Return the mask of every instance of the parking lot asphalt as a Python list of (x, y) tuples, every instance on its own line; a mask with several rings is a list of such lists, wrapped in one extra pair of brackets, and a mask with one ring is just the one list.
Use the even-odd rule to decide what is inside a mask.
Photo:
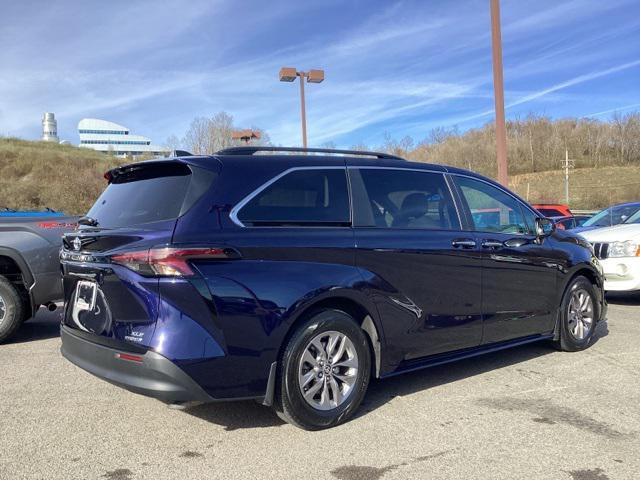
[(610, 299), (609, 321), (599, 325), (597, 342), (585, 352), (561, 353), (539, 343), (372, 383), (357, 419), (328, 431), (306, 432), (281, 422), (271, 410), (252, 402), (201, 405), (184, 411), (172, 410), (160, 402), (124, 391), (96, 378), (65, 361), (59, 353), (58, 314), (40, 311), (35, 319), (25, 324), (14, 342), (0, 346), (0, 479), (187, 479), (304, 478), (341, 480), (398, 479), (546, 479), (595, 480), (640, 478), (640, 298)]

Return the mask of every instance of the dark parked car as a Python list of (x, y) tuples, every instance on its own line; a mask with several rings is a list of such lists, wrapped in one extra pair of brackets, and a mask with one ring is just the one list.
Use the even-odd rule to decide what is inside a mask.
[(185, 156), (118, 167), (107, 174), (109, 185), (81, 223), (79, 231), (65, 235), (62, 256), (66, 310), (61, 330), (63, 356), (89, 372), (130, 390), (171, 402), (254, 399), (271, 406), (286, 420), (308, 430), (334, 426), (351, 417), (363, 399), (370, 377), (385, 377), (530, 342), (548, 339), (569, 352), (587, 348), (606, 309), (601, 271), (585, 240), (554, 228), (552, 221), (540, 217), (522, 200), (493, 181), (462, 169), (410, 162), (385, 154), (342, 151), (307, 149), (323, 155), (258, 155), (269, 148), (246, 147), (222, 151), (214, 156)]
[(34, 314), (41, 305), (48, 305), (51, 309), (55, 309), (54, 302), (62, 300), (63, 294), (60, 276), (59, 252), (62, 245), (62, 234), (75, 228), (76, 217), (67, 217), (60, 213), (51, 211), (44, 212), (3, 210), (0, 214), (0, 342), (9, 339), (21, 325)]
[(624, 223), (635, 214), (640, 211), (640, 202), (628, 202), (630, 203), (617, 204), (602, 210), (583, 222), (577, 229), (576, 232), (585, 231), (612, 226)]

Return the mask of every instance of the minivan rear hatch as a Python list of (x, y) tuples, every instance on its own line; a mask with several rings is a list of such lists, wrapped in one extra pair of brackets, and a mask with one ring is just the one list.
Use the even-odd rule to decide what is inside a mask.
[(159, 311), (159, 278), (146, 276), (113, 262), (113, 258), (126, 252), (144, 252), (151, 248), (170, 244), (177, 219), (191, 208), (217, 178), (216, 171), (178, 161), (165, 160), (139, 163), (113, 169), (104, 175), (110, 183), (80, 223), (79, 230), (64, 235), (61, 256), (65, 297), (65, 325), (96, 337), (150, 347)]

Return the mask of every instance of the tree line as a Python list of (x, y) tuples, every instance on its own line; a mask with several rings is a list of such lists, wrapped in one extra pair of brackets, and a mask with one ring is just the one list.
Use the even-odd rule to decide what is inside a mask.
[[(610, 120), (601, 120), (590, 118), (568, 118), (555, 120), (546, 116), (534, 115), (507, 121), (507, 132), (509, 172), (514, 175), (560, 169), (567, 149), (576, 168), (615, 166), (640, 166), (640, 112), (624, 114), (614, 114)], [(350, 149), (379, 150), (417, 161), (446, 164), (473, 170), (492, 177), (496, 175), (495, 148), (495, 125), (491, 122), (481, 127), (462, 132), (456, 127), (447, 128), (441, 127), (429, 131), (421, 141), (415, 141), (410, 135), (397, 139), (385, 134), (382, 145), (370, 146), (360, 143), (352, 144)], [(238, 129), (234, 125), (232, 116), (225, 112), (220, 112), (209, 118), (203, 117), (194, 118), (182, 140), (172, 135), (165, 144), (173, 149), (184, 148), (195, 154), (211, 154), (221, 149), (243, 144), (232, 138), (232, 132)], [(261, 133), (261, 139), (250, 144), (271, 145), (268, 134), (260, 128), (252, 127)], [(335, 148), (334, 142), (325, 142), (322, 147)]]
[[(530, 115), (525, 118), (507, 121), (507, 134), (509, 173), (513, 175), (561, 169), (566, 149), (576, 168), (595, 168), (607, 166), (640, 166), (640, 112), (623, 115), (616, 114), (609, 120), (600, 120), (588, 118), (571, 118), (554, 120), (546, 116)], [(399, 140), (387, 137), (380, 149), (412, 160), (452, 165), (476, 171), (492, 177), (496, 177), (495, 144), (495, 124), (488, 123), (482, 127), (461, 132), (455, 127), (449, 129), (439, 128), (430, 131), (422, 141), (416, 144), (410, 136)]]

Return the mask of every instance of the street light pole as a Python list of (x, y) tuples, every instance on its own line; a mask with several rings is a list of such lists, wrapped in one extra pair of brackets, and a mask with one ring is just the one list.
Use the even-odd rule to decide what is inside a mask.
[(301, 112), (302, 137), (303, 148), (307, 148), (307, 135), (306, 118), (305, 97), (304, 86), (305, 72), (297, 72), (297, 74), (300, 78), (300, 90)]
[(302, 140), (303, 148), (307, 148), (307, 137), (306, 114), (304, 83), (306, 77), (307, 83), (321, 83), (324, 79), (324, 70), (312, 69), (307, 72), (301, 71), (297, 71), (296, 68), (288, 67), (284, 67), (280, 69), (279, 77), (280, 81), (287, 82), (292, 82), (299, 78), (300, 84), (301, 119), (302, 131)]
[(496, 125), (496, 150), (498, 173), (498, 181), (503, 185), (508, 187), (508, 174), (506, 132), (504, 98), (503, 73), (502, 54), (499, 0), (490, 0), (492, 33), (492, 45), (493, 71)]

